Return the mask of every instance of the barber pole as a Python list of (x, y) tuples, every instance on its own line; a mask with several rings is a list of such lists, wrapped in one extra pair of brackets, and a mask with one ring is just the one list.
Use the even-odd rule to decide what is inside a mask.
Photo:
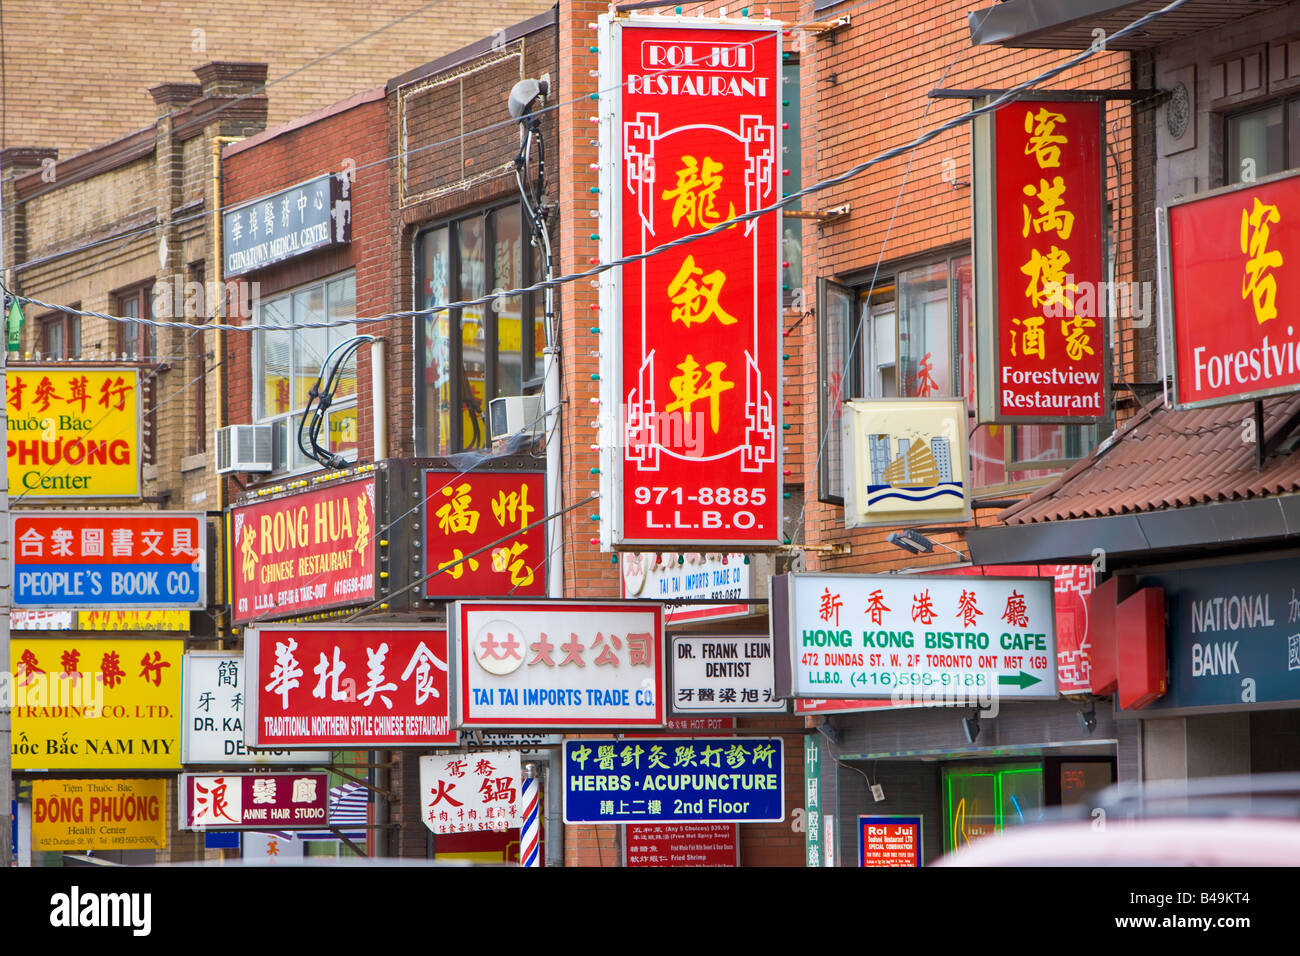
[(522, 782), (521, 795), (523, 807), (523, 823), (521, 830), (520, 865), (524, 867), (540, 867), (539, 842), (539, 821), (538, 817), (539, 793), (537, 778), (531, 773), (531, 768), (527, 768)]

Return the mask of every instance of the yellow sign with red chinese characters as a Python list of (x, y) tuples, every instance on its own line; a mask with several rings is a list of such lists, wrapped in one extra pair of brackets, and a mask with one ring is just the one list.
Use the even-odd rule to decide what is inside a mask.
[(17, 770), (179, 770), (180, 763), (182, 641), (76, 636), (28, 639), (19, 635), (10, 640), (10, 674), (12, 709), (13, 766)]
[(9, 366), (6, 376), (8, 477), (11, 493), (28, 499), (55, 498), (138, 497), (141, 492), (141, 386), (138, 369), (94, 366), (57, 368)]
[(52, 779), (34, 781), (32, 787), (32, 847), (39, 851), (64, 851), (162, 849), (166, 847), (167, 824), (166, 779)]

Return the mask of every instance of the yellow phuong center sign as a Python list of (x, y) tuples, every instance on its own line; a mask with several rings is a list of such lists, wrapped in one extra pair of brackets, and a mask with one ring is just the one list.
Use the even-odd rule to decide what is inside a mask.
[(166, 781), (162, 779), (78, 779), (74, 780), (36, 780), (32, 786), (32, 847), (39, 851), (158, 849), (166, 848)]
[(139, 369), (114, 367), (30, 368), (10, 366), (7, 371), (6, 401), (9, 418), (7, 444), (9, 486), (13, 494), (31, 498), (137, 497), (140, 493), (141, 403)]

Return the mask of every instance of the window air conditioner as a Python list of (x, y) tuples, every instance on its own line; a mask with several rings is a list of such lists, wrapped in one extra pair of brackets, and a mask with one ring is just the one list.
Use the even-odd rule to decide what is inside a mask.
[(543, 431), (543, 413), (542, 397), (539, 393), (534, 395), (506, 396), (492, 399), (489, 403), (489, 427), (491, 440), (495, 442), (523, 431), (535, 437)]
[(257, 425), (234, 425), (219, 429), (215, 433), (215, 440), (217, 459), (216, 470), (218, 474), (241, 472), (272, 472), (272, 424)]

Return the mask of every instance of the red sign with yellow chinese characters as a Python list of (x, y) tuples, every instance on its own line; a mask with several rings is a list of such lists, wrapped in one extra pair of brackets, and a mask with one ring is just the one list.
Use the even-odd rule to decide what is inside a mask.
[[(780, 213), (775, 211), (606, 273), (602, 290), (602, 405), (608, 417), (604, 426), (602, 543), (607, 546), (775, 545), (781, 542), (780, 420)], [(601, 81), (613, 119), (601, 127), (604, 215), (602, 260), (638, 254), (779, 201), (784, 161), (781, 150), (779, 29), (760, 22), (666, 22), (603, 20), (610, 42), (602, 42)]]
[[(425, 471), (424, 475), (425, 503), (425, 570), (427, 598), (513, 596), (546, 596), (545, 553), (545, 524), (535, 524), (545, 518), (545, 477), (543, 473)], [(514, 532), (513, 536), (490, 550), (474, 553)]]
[(364, 602), (375, 598), (375, 478), (368, 477), (232, 509), (229, 524), (233, 619), (237, 623), (268, 616), (283, 616)]
[[(1091, 423), (1107, 417), (1109, 363), (1107, 321), (1109, 294), (1104, 263), (1102, 103), (1095, 101), (1019, 100), (1000, 107), (992, 117), (992, 195), (987, 212), (992, 228), (977, 228), (977, 251), (986, 266), (991, 255), (991, 328), (985, 332), (992, 367), (981, 368), (980, 420), (1005, 423)], [(985, 205), (981, 193), (976, 194), (977, 227)]]
[(265, 749), (416, 746), (456, 743), (456, 733), (450, 729), (446, 630), (423, 627), (348, 628), (286, 626), (245, 631), (245, 669), (251, 683), (245, 705), (245, 735), (247, 746)]
[(1231, 403), (1300, 390), (1300, 322), (1290, 307), (1288, 270), (1300, 262), (1300, 176), (1294, 175), (1236, 187), (1167, 208), (1167, 242), (1161, 250), (1168, 283), (1165, 300), (1172, 303), (1175, 401), (1179, 407), (1196, 407)]

